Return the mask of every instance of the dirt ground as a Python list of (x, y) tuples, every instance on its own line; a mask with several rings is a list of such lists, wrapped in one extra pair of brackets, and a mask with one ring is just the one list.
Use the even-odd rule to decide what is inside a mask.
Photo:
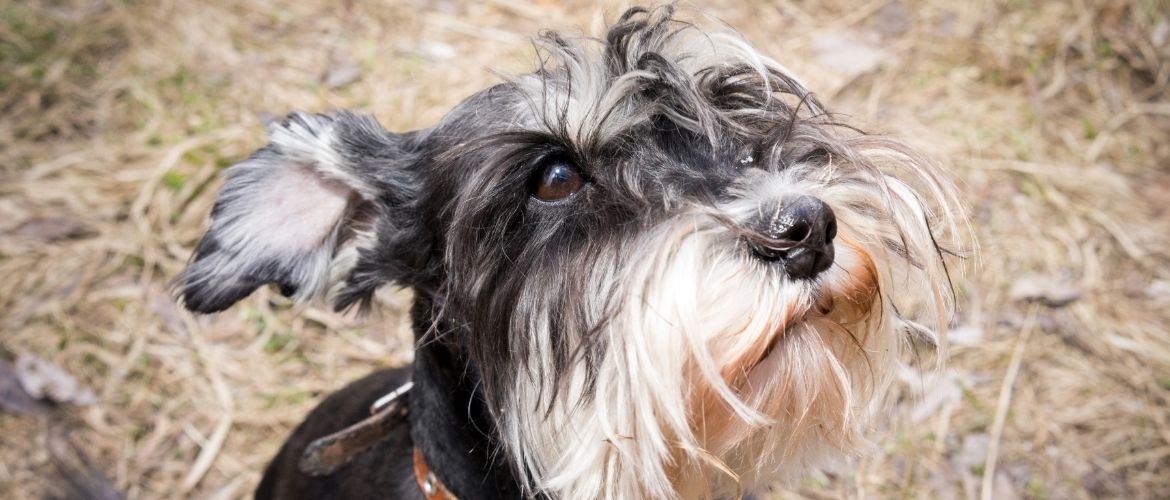
[[(61, 407), (34, 417), (0, 412), (0, 499), (68, 493), (55, 457), (80, 449), (115, 488), (132, 498), (236, 498), (248, 496), (262, 469), (293, 425), (326, 393), (380, 366), (408, 362), (411, 336), (401, 314), (411, 301), (407, 292), (388, 290), (380, 295), (378, 313), (364, 320), (315, 308), (297, 309), (266, 290), (225, 313), (197, 318), (178, 310), (165, 285), (182, 267), (205, 223), (221, 171), (263, 144), (263, 120), (295, 109), (321, 111), (346, 106), (372, 112), (392, 131), (429, 126), (462, 97), (534, 63), (529, 37), (545, 27), (593, 34), (625, 5), (535, 0), (372, 2), (334, 1), (0, 0), (0, 349), (0, 360), (32, 353), (61, 367), (95, 393), (97, 405)], [(700, 7), (800, 74), (830, 106), (872, 130), (900, 136), (951, 167), (968, 205), (976, 242), (955, 282), (960, 296), (944, 370), (927, 361), (907, 366), (891, 418), (881, 424), (874, 454), (774, 495), (779, 498), (1165, 498), (1170, 495), (1170, 106), (1170, 3), (1165, 0), (1070, 1), (958, 0), (791, 1), (702, 3)]]

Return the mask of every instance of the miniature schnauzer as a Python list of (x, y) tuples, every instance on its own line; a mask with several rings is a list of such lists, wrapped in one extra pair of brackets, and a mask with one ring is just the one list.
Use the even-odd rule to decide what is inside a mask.
[(431, 128), (391, 134), (369, 116), (342, 111), (326, 115), (294, 114), (270, 127), (271, 143), (228, 171), (205, 234), (176, 286), (187, 309), (203, 313), (221, 311), (268, 283), (297, 300), (325, 299), (338, 309), (369, 309), (375, 290), (388, 283), (414, 290), (415, 359), (410, 367), (376, 373), (331, 395), (301, 424), (266, 471), (257, 498), (729, 498), (765, 489), (867, 449), (865, 434), (882, 403), (906, 340), (943, 326), (953, 302), (944, 255), (961, 216), (953, 188), (938, 167), (892, 139), (862, 133), (828, 112), (793, 74), (731, 33), (704, 33), (666, 7), (628, 10), (600, 39), (544, 34), (538, 38), (540, 69), (473, 94)]

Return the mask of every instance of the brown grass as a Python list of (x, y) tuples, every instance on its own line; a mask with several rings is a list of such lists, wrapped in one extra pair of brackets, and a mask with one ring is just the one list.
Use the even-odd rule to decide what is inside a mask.
[[(596, 27), (620, 11), (620, 5), (558, 4), (544, 0), (471, 2), (448, 0), (372, 6), (364, 2), (0, 0), (0, 277), (0, 356), (31, 351), (68, 369), (101, 395), (100, 405), (63, 411), (81, 448), (130, 498), (246, 497), (285, 434), (323, 394), (375, 368), (409, 360), (409, 332), (401, 316), (410, 295), (387, 290), (380, 313), (365, 323), (318, 309), (296, 310), (268, 291), (219, 316), (195, 318), (177, 310), (164, 285), (181, 268), (204, 223), (221, 170), (263, 143), (261, 117), (298, 109), (318, 111), (347, 106), (374, 112), (391, 130), (426, 127), (464, 96), (496, 80), (487, 68), (518, 72), (533, 62), (527, 37), (543, 27)], [(832, 105), (875, 129), (903, 136), (952, 166), (971, 208), (982, 257), (956, 284), (962, 299), (946, 372), (908, 370), (898, 407), (874, 455), (845, 470), (811, 480), (789, 497), (1152, 498), (1170, 493), (1170, 149), (1168, 2), (1164, 0), (1037, 2), (1011, 0), (797, 1), (703, 6), (809, 80)], [(0, 498), (40, 496), (50, 483), (45, 419), (0, 414)], [(814, 40), (822, 33), (846, 29), (865, 34), (894, 57), (875, 73), (849, 78), (817, 63)], [(1081, 297), (1063, 308), (1029, 304), (1013, 298), (1012, 285), (1028, 274), (1056, 280)], [(347, 66), (357, 66), (359, 80), (333, 88), (322, 75), (341, 79)]]

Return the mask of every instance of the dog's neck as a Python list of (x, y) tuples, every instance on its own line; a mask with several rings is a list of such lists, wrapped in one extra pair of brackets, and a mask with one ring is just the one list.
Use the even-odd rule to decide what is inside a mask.
[[(446, 342), (428, 337), (417, 344), (413, 366), (413, 388), (410, 393), (410, 421), (412, 438), (423, 454), (430, 467), (446, 487), (462, 498), (500, 498), (515, 499), (521, 496), (519, 485), (506, 458), (498, 448), (495, 427), (479, 390), (481, 386), (478, 372), (468, 362), (466, 355)], [(416, 297), (412, 313), (418, 337), (431, 326), (432, 302), (425, 297)]]

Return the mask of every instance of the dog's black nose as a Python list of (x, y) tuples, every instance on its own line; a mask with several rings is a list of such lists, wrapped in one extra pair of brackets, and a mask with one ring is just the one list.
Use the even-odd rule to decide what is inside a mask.
[(774, 210), (762, 212), (760, 217), (751, 224), (752, 233), (744, 237), (753, 254), (762, 260), (780, 262), (784, 267), (785, 272), (791, 279), (808, 279), (814, 277), (830, 267), (834, 258), (833, 239), (836, 235), (837, 227), (835, 215), (830, 207), (819, 199), (809, 196), (787, 198)]

